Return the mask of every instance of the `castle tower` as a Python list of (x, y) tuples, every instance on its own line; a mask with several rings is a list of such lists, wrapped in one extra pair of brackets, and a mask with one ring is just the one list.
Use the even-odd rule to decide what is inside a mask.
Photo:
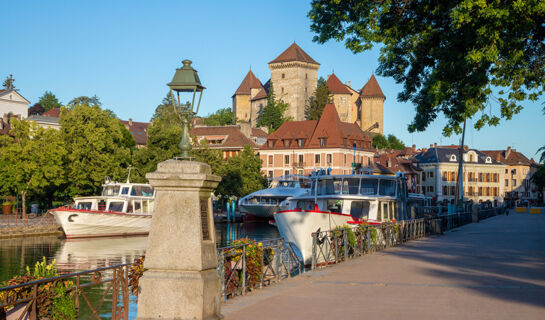
[(251, 101), (260, 91), (264, 90), (263, 86), (251, 70), (250, 70), (245, 77), (233, 96), (233, 111), (236, 117), (236, 121), (252, 122), (251, 121), (253, 117), (255, 119), (256, 115), (252, 115)]
[(352, 102), (352, 92), (348, 89), (346, 85), (342, 83), (334, 73), (327, 78), (326, 84), (330, 92), (331, 100), (335, 106), (338, 114), (341, 121), (344, 122), (354, 123), (357, 119), (353, 118), (353, 112), (356, 107)]
[(317, 74), (320, 64), (314, 60), (294, 42), (294, 43), (275, 59), (269, 63), (269, 68), (271, 72), (271, 81), (276, 98), (290, 104), (285, 116), (290, 116), (296, 121), (305, 120), (305, 106), (315, 90), (317, 86)]
[(360, 109), (361, 130), (366, 130), (378, 122), (378, 128), (372, 129), (371, 132), (383, 134), (383, 104), (386, 98), (383, 93), (374, 75), (373, 74), (369, 80), (360, 91), (358, 102), (358, 106)]

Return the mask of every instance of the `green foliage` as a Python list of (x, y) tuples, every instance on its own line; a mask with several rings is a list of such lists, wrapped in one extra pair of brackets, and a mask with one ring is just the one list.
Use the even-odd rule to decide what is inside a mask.
[(210, 114), (205, 118), (204, 119), (204, 124), (208, 126), (221, 126), (230, 125), (234, 124), (235, 115), (231, 108), (221, 108), (214, 113)]
[(49, 91), (45, 91), (45, 93), (39, 98), (39, 102), (38, 103), (43, 107), (44, 111), (48, 111), (55, 108), (59, 108), (63, 105), (61, 103), (53, 93)]
[(262, 162), (258, 155), (257, 156), (250, 145), (246, 145), (239, 155), (228, 159), (225, 166), (222, 166), (223, 171), (221, 171), (222, 181), (216, 191), (218, 195), (241, 197), (262, 189), (267, 186), (267, 179), (263, 175), (261, 171)]
[(11, 89), (15, 89), (14, 83), (15, 81), (12, 77), (12, 75), (8, 76), (8, 78), (7, 76), (2, 85), (4, 89), (8, 90)]
[(318, 81), (316, 90), (314, 91), (313, 95), (310, 99), (309, 104), (305, 110), (305, 115), (307, 120), (319, 120), (323, 112), (325, 105), (330, 102), (330, 92), (323, 77), (320, 77)]
[(257, 127), (268, 127), (270, 133), (275, 131), (286, 121), (290, 121), (291, 117), (284, 116), (285, 111), (287, 110), (289, 105), (281, 101), (276, 100), (276, 97), (274, 93), (273, 84), (271, 83), (267, 97), (267, 103), (259, 117), (257, 123)]
[(93, 97), (83, 96), (77, 97), (68, 102), (67, 106), (69, 107), (73, 107), (77, 105), (81, 105), (86, 104), (92, 106), (96, 106), (100, 107), (102, 104), (99, 99), (95, 94)]
[(42, 261), (40, 262), (41, 261), (36, 262), (33, 273), (30, 271), (30, 267), (28, 266), (26, 267), (26, 271), (27, 275), (31, 275), (36, 278), (49, 278), (53, 277), (58, 276), (58, 273), (56, 264), (56, 260), (53, 260), (51, 264), (48, 264), (46, 260), (45, 256), (44, 256)]
[[(522, 110), (521, 100), (536, 101), (545, 88), (545, 34), (543, 22), (545, 18), (545, 3), (540, 0), (519, 1), (479, 0), (425, 2), (421, 1), (387, 1), (313, 0), (311, 9), (308, 15), (312, 21), (311, 30), (316, 33), (314, 41), (324, 43), (331, 39), (344, 42), (346, 47), (355, 53), (371, 49), (377, 42), (381, 47), (378, 74), (392, 77), (405, 87), (397, 99), (403, 102), (410, 101), (415, 104), (417, 113), (409, 127), (410, 132), (425, 130), (442, 112), (448, 121), (442, 132), (446, 136), (461, 132), (463, 120), (481, 114), (474, 126), (479, 129), (486, 125), (498, 126), (501, 118), (509, 120)], [(501, 110), (498, 115), (485, 111), (485, 107), (498, 104)]]
[(381, 134), (377, 134), (373, 137), (372, 142), (372, 146), (377, 149), (387, 149), (402, 150), (406, 147), (405, 146), (402, 141), (398, 139), (398, 138), (391, 134), (390, 134), (386, 137)]
[(120, 180), (126, 177), (127, 169), (130, 164), (131, 151), (127, 140), (126, 129), (120, 124), (119, 119), (115, 118), (108, 111), (101, 109), (98, 104), (83, 103), (72, 105), (61, 109), (61, 117), (60, 121), (61, 127), (60, 134), (67, 151), (65, 166), (67, 180), (66, 193), (71, 197), (78, 195), (88, 195), (97, 194), (105, 177), (109, 176), (114, 180)]
[(545, 189), (545, 165), (540, 165), (537, 171), (532, 175), (531, 180), (537, 187), (541, 190)]

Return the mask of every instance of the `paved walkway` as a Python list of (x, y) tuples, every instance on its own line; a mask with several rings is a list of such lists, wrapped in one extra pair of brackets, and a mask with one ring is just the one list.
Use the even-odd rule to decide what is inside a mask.
[(421, 319), (545, 319), (545, 215), (516, 214), (512, 211), (509, 216), (498, 216), (453, 230), (443, 235), (410, 242), (404, 245), (314, 272), (310, 272), (277, 285), (262, 289), (243, 297), (228, 300), (221, 309), (227, 319)]

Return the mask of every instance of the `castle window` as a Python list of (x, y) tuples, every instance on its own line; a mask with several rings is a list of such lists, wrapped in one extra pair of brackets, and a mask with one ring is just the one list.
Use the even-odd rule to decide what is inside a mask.
[(306, 73), (305, 75), (305, 79), (308, 79), (308, 74)]
[(289, 162), (290, 157), (289, 155), (285, 155), (284, 163), (287, 165), (289, 165), (290, 161)]
[(315, 164), (320, 164), (320, 154), (316, 154), (315, 157)]
[(307, 88), (305, 86), (305, 95), (307, 92)]
[(283, 73), (282, 72), (281, 78), (284, 79), (285, 78), (285, 74)]
[(284, 88), (282, 86), (281, 91), (282, 95), (284, 92)]

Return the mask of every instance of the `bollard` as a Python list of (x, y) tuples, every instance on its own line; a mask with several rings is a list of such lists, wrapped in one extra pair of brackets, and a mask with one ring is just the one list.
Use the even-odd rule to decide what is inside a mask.
[(478, 205), (473, 205), (472, 208), (472, 222), (474, 223), (478, 223), (479, 221), (479, 209)]
[(230, 201), (228, 200), (226, 204), (226, 219), (228, 223), (230, 220)]

